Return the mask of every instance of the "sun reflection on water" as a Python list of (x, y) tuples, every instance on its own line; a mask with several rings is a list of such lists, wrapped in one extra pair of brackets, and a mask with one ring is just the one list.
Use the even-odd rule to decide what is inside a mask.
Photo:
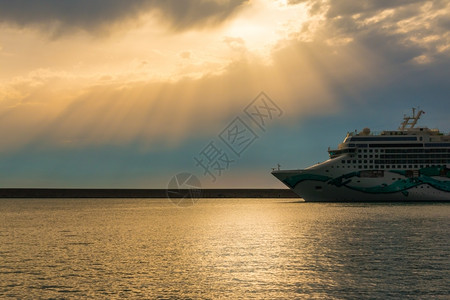
[(437, 295), (449, 294), (445, 283), (450, 268), (446, 259), (450, 251), (448, 243), (448, 206), (426, 206), (352, 205), (293, 203), (275, 199), (227, 199), (200, 200), (195, 206), (184, 208), (175, 207), (167, 199), (155, 200), (108, 199), (72, 200), (17, 200), (0, 200), (1, 215), (0, 248), (0, 296), (16, 298), (101, 297), (168, 298), (354, 298), (363, 295), (379, 298), (386, 294), (402, 297), (425, 295), (431, 291)]

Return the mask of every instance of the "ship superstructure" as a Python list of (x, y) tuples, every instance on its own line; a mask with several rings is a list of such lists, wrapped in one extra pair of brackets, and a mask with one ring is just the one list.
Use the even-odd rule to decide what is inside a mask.
[(412, 116), (405, 116), (398, 130), (383, 131), (378, 134), (374, 134), (366, 127), (360, 132), (350, 132), (336, 149), (328, 149), (329, 160), (301, 170), (273, 170), (271, 173), (306, 201), (450, 201), (450, 135), (443, 134), (438, 130), (425, 127), (415, 127), (424, 111), (413, 109)]

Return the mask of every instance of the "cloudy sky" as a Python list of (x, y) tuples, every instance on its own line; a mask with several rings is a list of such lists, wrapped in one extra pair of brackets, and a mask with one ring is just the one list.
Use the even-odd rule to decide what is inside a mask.
[(179, 172), (190, 172), (197, 176), (205, 187), (282, 187), (269, 171), (280, 162), (282, 168), (303, 168), (327, 158), (327, 146), (335, 147), (349, 131), (369, 127), (375, 131), (397, 128), (403, 116), (415, 105), (426, 111), (420, 124), (449, 133), (450, 85), (450, 6), (449, 1), (383, 0), (182, 0), (94, 0), (15, 0), (0, 0), (0, 187), (96, 187), (165, 188), (171, 177)]

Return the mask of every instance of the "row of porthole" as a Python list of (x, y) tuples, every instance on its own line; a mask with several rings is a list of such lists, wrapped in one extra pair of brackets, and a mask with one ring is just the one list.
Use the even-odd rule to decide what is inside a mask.
[[(430, 165), (382, 165), (347, 165), (347, 168), (369, 169), (413, 169), (426, 168), (430, 167)], [(336, 166), (337, 170), (341, 166)], [(345, 169), (345, 165), (341, 167)], [(432, 164), (431, 167), (436, 167)], [(335, 166), (331, 166), (332, 169)]]

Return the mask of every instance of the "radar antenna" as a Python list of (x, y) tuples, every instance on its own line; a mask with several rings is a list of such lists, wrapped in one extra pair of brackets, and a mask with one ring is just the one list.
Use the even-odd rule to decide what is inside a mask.
[(415, 114), (416, 108), (412, 108), (413, 113), (412, 116), (413, 117), (404, 115), (404, 120), (399, 128), (399, 130), (403, 131), (406, 130), (414, 128), (420, 118), (421, 115), (425, 113), (423, 110), (419, 110), (416, 115), (416, 112)]

